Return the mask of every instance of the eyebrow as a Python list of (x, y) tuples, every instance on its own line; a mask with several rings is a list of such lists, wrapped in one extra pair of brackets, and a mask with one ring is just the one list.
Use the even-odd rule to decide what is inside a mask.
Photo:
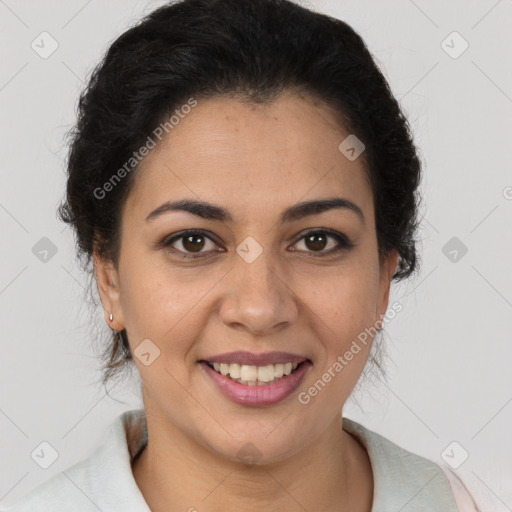
[[(279, 221), (281, 224), (296, 221), (311, 215), (316, 215), (334, 209), (343, 209), (354, 212), (364, 224), (365, 222), (364, 214), (359, 206), (350, 200), (344, 198), (334, 197), (336, 198), (322, 199), (309, 201), (299, 203), (288, 208), (281, 214)], [(168, 212), (175, 211), (184, 211), (208, 220), (227, 222), (233, 222), (234, 218), (232, 214), (227, 210), (219, 206), (203, 201), (187, 199), (177, 200), (172, 202), (168, 201), (159, 206), (146, 217), (146, 221), (150, 221)]]

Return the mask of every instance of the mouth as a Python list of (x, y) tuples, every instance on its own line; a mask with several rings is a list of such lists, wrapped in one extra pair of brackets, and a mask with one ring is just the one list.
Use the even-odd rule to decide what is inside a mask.
[(211, 361), (201, 361), (199, 362), (205, 364), (219, 374), (229, 378), (237, 383), (248, 386), (266, 386), (274, 382), (281, 380), (295, 372), (304, 364), (310, 360), (307, 359), (299, 363), (295, 362), (290, 362), (264, 365), (260, 366), (235, 363), (222, 363)]
[(309, 358), (283, 353), (275, 353), (258, 355), (245, 353), (231, 353), (197, 361), (199, 366), (212, 384), (225, 397), (237, 404), (247, 406), (260, 407), (274, 405), (288, 398), (298, 387), (313, 364)]

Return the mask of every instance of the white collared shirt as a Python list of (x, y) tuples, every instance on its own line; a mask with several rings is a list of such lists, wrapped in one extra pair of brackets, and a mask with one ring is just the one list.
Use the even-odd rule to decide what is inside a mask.
[[(22, 499), (8, 508), (6, 512), (151, 512), (133, 476), (131, 462), (147, 444), (147, 428), (144, 409), (123, 412), (110, 426), (103, 442), (90, 457), (57, 474), (30, 492)], [(371, 512), (393, 512), (404, 509), (416, 512), (480, 512), (462, 483), (453, 472), (402, 448), (380, 435), (367, 429), (359, 423), (344, 417), (343, 428), (359, 440), (367, 450), (372, 467), (374, 482), (374, 498)]]

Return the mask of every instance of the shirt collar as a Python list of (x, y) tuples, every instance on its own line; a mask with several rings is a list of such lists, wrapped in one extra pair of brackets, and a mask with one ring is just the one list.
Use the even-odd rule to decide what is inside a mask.
[[(444, 506), (443, 511), (458, 512), (450, 485), (439, 467), (433, 462), (405, 450), (382, 436), (343, 416), (342, 423), (343, 429), (354, 437), (365, 447), (371, 463), (374, 482), (374, 495), (372, 512), (379, 512), (393, 509), (398, 504), (405, 506), (410, 502), (414, 504), (415, 510), (430, 510), (433, 503), (437, 501)], [(108, 489), (109, 493), (99, 492), (103, 499), (98, 505), (101, 509), (116, 512), (151, 512), (133, 476), (131, 462), (146, 446), (148, 438), (146, 418), (144, 408), (124, 412), (117, 418), (108, 431), (104, 443), (98, 447), (91, 457), (91, 468), (101, 468), (101, 478), (94, 483), (101, 489)], [(98, 495), (92, 488), (93, 495)]]

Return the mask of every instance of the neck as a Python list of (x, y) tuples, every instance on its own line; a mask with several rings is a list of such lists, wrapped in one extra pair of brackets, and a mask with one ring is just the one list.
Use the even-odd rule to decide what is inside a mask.
[(148, 443), (142, 454), (132, 463), (134, 477), (146, 501), (153, 512), (176, 510), (208, 512), (226, 512), (228, 502), (231, 510), (256, 510), (261, 508), (269, 512), (285, 510), (294, 511), (314, 510), (319, 512), (337, 510), (356, 512), (370, 512), (373, 498), (373, 480), (370, 462), (366, 451), (356, 439), (342, 429), (341, 415), (334, 420), (322, 436), (311, 445), (288, 459), (266, 465), (246, 464), (226, 459), (198, 444), (175, 426), (163, 421), (151, 421), (151, 415), (147, 413)]

